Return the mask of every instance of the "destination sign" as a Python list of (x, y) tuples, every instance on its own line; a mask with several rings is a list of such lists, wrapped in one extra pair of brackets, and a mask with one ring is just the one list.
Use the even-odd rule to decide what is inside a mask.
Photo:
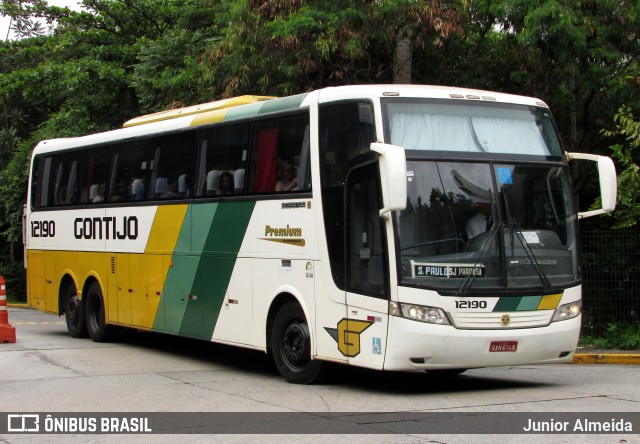
[(413, 262), (413, 277), (418, 278), (466, 278), (472, 276), (479, 278), (484, 278), (486, 271), (484, 265), (480, 265), (472, 264), (468, 265), (454, 264), (445, 264), (419, 263)]

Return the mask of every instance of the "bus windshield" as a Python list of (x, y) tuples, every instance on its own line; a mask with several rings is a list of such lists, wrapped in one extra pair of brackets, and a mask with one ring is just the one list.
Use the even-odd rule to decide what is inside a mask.
[(536, 155), (562, 157), (562, 149), (548, 108), (488, 102), (459, 102), (451, 100), (395, 99), (383, 100), (386, 110), (386, 130), (391, 144), (397, 145), (409, 150), (479, 153)]
[(576, 222), (567, 168), (555, 163), (549, 166), (511, 163), (493, 163), (408, 160), (408, 205), (404, 211), (395, 213), (399, 238), (401, 284), (451, 291), (457, 294), (504, 289), (526, 291), (539, 290), (549, 292), (578, 280), (576, 241)]

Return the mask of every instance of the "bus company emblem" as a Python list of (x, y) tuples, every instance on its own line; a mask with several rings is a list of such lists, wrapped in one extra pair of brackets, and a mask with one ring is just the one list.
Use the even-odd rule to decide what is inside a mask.
[(510, 316), (507, 314), (503, 314), (501, 317), (501, 325), (504, 326), (509, 326), (510, 324)]
[(297, 246), (305, 247), (305, 240), (302, 236), (302, 228), (290, 227), (287, 223), (286, 227), (272, 227), (269, 225), (265, 226), (264, 237), (259, 239), (263, 240)]
[(338, 322), (336, 329), (324, 327), (325, 329), (337, 343), (339, 351), (345, 356), (350, 357), (355, 357), (361, 352), (360, 341), (360, 335), (374, 323), (371, 321), (366, 321), (344, 318)]

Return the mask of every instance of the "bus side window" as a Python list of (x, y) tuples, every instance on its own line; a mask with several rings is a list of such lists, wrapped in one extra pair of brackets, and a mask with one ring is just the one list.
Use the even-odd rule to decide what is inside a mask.
[(139, 188), (134, 190), (134, 183), (143, 189), (147, 179), (149, 168), (149, 151), (147, 142), (132, 142), (124, 143), (115, 147), (113, 154), (112, 171), (112, 175), (110, 179), (109, 201), (116, 202), (125, 202), (138, 199), (141, 200), (143, 195), (135, 196), (133, 191), (139, 192)]
[(275, 191), (277, 180), (278, 156), (278, 129), (260, 130), (258, 133), (256, 150), (257, 152), (253, 183), (253, 191), (257, 193), (270, 192)]
[(155, 199), (184, 199), (191, 196), (191, 181), (195, 157), (196, 131), (188, 131), (182, 133), (162, 137), (152, 141), (152, 159), (150, 169), (152, 170), (151, 179), (153, 186), (149, 197)]
[[(245, 174), (251, 129), (251, 124), (247, 122), (236, 123), (213, 127), (199, 132), (197, 144), (198, 150), (196, 156), (198, 164), (195, 184), (194, 188), (195, 196), (219, 196), (240, 195), (244, 194), (245, 182)], [(220, 187), (224, 181), (226, 188)]]
[(43, 183), (43, 186), (48, 188), (47, 199), (42, 206), (64, 206), (78, 203), (78, 171), (80, 156), (80, 151), (76, 151), (69, 153), (59, 154), (49, 158), (50, 160), (48, 183)]
[(309, 191), (311, 183), (309, 161), (309, 115), (307, 110), (301, 112), (257, 121), (254, 126), (251, 157), (250, 188), (253, 193)]
[(41, 182), (41, 171), (43, 163), (43, 160), (41, 156), (36, 156), (33, 160), (32, 174), (31, 179), (31, 203), (30, 201), (31, 208), (35, 209), (40, 207), (40, 200), (39, 198), (41, 190), (40, 186)]
[(109, 151), (108, 147), (101, 147), (97, 148), (91, 148), (84, 150), (82, 156), (80, 180), (80, 203), (86, 203), (91, 204), (104, 202), (106, 198), (106, 186), (109, 169)]
[(52, 157), (44, 157), (44, 163), (42, 175), (42, 179), (40, 183), (40, 207), (47, 207), (50, 205), (49, 198), (49, 184), (51, 175)]

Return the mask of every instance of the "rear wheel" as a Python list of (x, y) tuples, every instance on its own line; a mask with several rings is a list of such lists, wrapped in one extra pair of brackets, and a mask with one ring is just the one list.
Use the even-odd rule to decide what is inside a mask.
[(115, 327), (107, 325), (106, 321), (104, 300), (102, 294), (99, 284), (97, 282), (93, 282), (89, 288), (86, 299), (86, 324), (89, 335), (94, 342), (106, 342), (112, 339), (115, 332)]
[(87, 337), (87, 327), (85, 319), (85, 306), (84, 302), (78, 299), (77, 291), (75, 285), (72, 283), (65, 288), (63, 295), (65, 303), (65, 317), (67, 328), (72, 338), (82, 338)]
[(280, 373), (289, 383), (308, 384), (318, 381), (324, 373), (325, 366), (323, 362), (311, 359), (310, 340), (309, 328), (303, 310), (298, 304), (290, 302), (281, 307), (275, 317), (271, 334), (271, 344), (274, 362)]

